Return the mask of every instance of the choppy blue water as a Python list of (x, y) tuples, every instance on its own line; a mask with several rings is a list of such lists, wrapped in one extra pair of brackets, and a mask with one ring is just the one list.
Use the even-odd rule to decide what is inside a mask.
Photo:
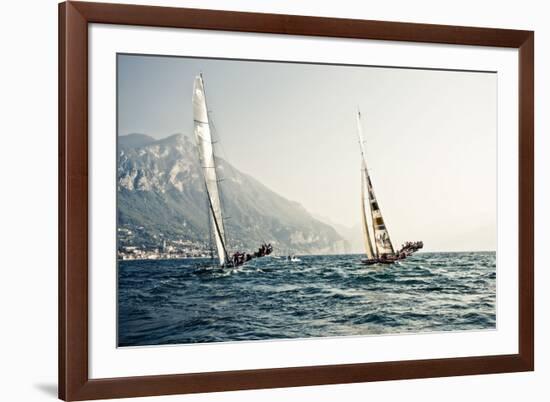
[(121, 261), (118, 268), (118, 346), (128, 346), (317, 337), (436, 331), (451, 331), (495, 328), (496, 310), (496, 256), (494, 252), (473, 252), (469, 253), (421, 253), (393, 265), (367, 266), (360, 264), (360, 255), (322, 256), (304, 256), (295, 262), (269, 257), (255, 260), (240, 268), (223, 270), (206, 268), (209, 260)]

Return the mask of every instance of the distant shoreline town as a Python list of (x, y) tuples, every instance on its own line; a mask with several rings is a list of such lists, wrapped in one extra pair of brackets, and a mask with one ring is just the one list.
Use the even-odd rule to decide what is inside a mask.
[(165, 251), (160, 248), (158, 249), (141, 249), (136, 246), (123, 246), (118, 249), (117, 258), (119, 261), (126, 260), (158, 260), (179, 259), (202, 258), (210, 258), (211, 256), (210, 252), (194, 251), (193, 252), (179, 251)]
[(118, 239), (117, 260), (149, 260), (172, 259), (199, 258), (207, 258), (211, 257), (211, 249), (209, 245), (202, 242), (183, 239), (167, 240), (162, 233), (152, 239), (142, 240), (136, 239), (135, 230), (123, 227), (119, 227), (117, 231)]

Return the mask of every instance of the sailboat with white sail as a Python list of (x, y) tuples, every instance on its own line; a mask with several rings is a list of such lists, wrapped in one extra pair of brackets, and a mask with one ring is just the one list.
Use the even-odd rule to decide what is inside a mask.
[[(366, 258), (361, 261), (368, 265), (380, 263), (390, 264), (409, 256), (423, 247), (423, 241), (410, 242), (406, 242), (399, 251), (395, 251), (378, 202), (375, 195), (366, 160), (365, 142), (363, 137), (361, 121), (361, 113), (358, 109), (357, 116), (357, 128), (361, 157), (361, 212)], [(369, 229), (369, 210), (372, 229)]]
[(269, 255), (273, 250), (272, 244), (262, 244), (256, 252), (252, 253), (236, 252), (230, 255), (227, 244), (226, 235), (220, 191), (219, 185), (220, 181), (218, 174), (210, 121), (206, 100), (205, 88), (202, 73), (195, 78), (192, 102), (193, 103), (194, 135), (202, 171), (204, 178), (210, 224), (219, 263), (221, 267), (239, 266), (252, 259)]

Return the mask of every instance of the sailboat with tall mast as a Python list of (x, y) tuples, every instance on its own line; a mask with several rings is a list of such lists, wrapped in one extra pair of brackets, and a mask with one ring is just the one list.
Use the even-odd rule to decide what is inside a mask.
[(271, 254), (273, 247), (269, 244), (262, 244), (256, 252), (252, 253), (236, 252), (230, 255), (228, 249), (219, 184), (220, 182), (217, 167), (209, 115), (208, 110), (204, 82), (202, 74), (195, 78), (193, 96), (192, 101), (193, 105), (194, 135), (205, 185), (205, 191), (207, 199), (209, 219), (215, 247), (220, 267), (239, 266), (252, 259), (265, 256)]
[[(423, 241), (407, 242), (396, 252), (394, 248), (378, 202), (376, 198), (367, 165), (365, 146), (365, 142), (363, 137), (361, 119), (361, 113), (358, 109), (357, 116), (357, 129), (361, 158), (361, 209), (362, 225), (364, 238), (366, 259), (362, 260), (363, 263), (369, 265), (379, 263), (383, 263), (390, 264), (409, 256), (423, 247)], [(369, 210), (372, 229), (369, 229)]]

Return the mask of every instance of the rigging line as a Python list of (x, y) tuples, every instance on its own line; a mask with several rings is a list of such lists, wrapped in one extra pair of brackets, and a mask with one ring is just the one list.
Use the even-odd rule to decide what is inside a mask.
[[(213, 251), (212, 224), (212, 220), (209, 208), (208, 194), (206, 200), (205, 198), (208, 223), (208, 227), (209, 245), (210, 259), (213, 260), (214, 258)], [(206, 182), (205, 185), (205, 192), (207, 192), (206, 186)]]
[[(358, 116), (357, 120), (358, 126), (358, 131), (360, 147), (363, 165), (366, 174), (367, 184), (367, 189), (369, 197), (369, 201), (371, 213), (373, 233), (375, 246), (377, 254), (377, 257), (379, 257), (379, 253), (377, 237), (377, 231), (375, 227), (374, 212), (372, 206), (374, 202), (377, 206), (377, 210), (381, 220), (384, 224), (384, 228), (382, 230), (386, 232), (387, 239), (390, 245), (390, 249), (393, 254), (395, 254), (395, 252), (389, 233), (388, 229), (380, 209), (379, 204), (373, 189), (372, 180), (369, 173), (366, 162), (366, 152), (364, 148), (365, 142), (362, 133), (361, 117), (361, 113), (358, 109)], [(383, 242), (383, 247), (386, 248), (385, 242)]]
[(221, 235), (219, 226), (216, 218), (215, 217), (215, 212), (208, 189), (207, 181), (205, 177), (204, 182), (207, 201), (207, 205), (212, 213), (212, 216), (208, 212), (209, 224), (209, 234), (211, 234), (211, 223), (213, 220), (217, 234), (221, 241), (223, 250), (226, 260), (229, 261), (228, 254), (226, 249), (225, 240)]
[[(210, 203), (208, 191), (207, 186), (207, 180), (205, 176), (204, 181), (204, 186), (206, 197), (205, 196), (206, 209), (208, 233), (208, 246), (210, 255), (210, 259), (213, 260), (214, 258), (213, 251), (213, 242), (212, 223), (210, 211)], [(202, 159), (200, 155), (194, 154), (195, 159), (200, 167), (203, 168), (202, 163)]]
[[(215, 112), (207, 110), (207, 111), (212, 132), (217, 138), (216, 144), (219, 144), (227, 166), (229, 167), (230, 174), (235, 180), (237, 177), (236, 170), (228, 161), (230, 160), (223, 144), (223, 142), (218, 134), (218, 131), (213, 118), (211, 115)], [(267, 242), (264, 237), (260, 234), (260, 238), (263, 244)]]
[[(207, 118), (209, 125), (212, 129), (212, 132), (217, 135), (217, 131), (215, 127), (212, 119), (210, 119), (210, 112), (206, 100), (206, 91), (203, 78), (201, 73), (200, 75), (203, 86), (204, 97), (204, 101), (206, 108)], [(220, 197), (220, 202), (222, 209), (225, 202), (223, 201), (223, 197), (221, 189), (222, 186), (218, 186), (218, 190)], [(211, 135), (211, 140), (214, 160), (216, 159), (214, 149), (214, 143)], [(234, 173), (233, 167), (227, 163), (226, 164), (231, 167), (230, 168), (235, 178), (236, 176)], [(225, 150), (222, 144), (220, 143), (222, 150), (226, 156)], [(225, 229), (224, 230), (224, 236), (227, 236)], [(261, 236), (264, 243), (265, 243), (265, 239)], [(227, 162), (227, 155), (226, 157), (226, 161)], [(220, 223), (223, 225), (223, 222)], [(216, 166), (216, 162), (214, 165)]]
[[(204, 104), (206, 111), (207, 123), (210, 129), (211, 124), (208, 105), (207, 100), (205, 84), (203, 77), (201, 72), (200, 77), (203, 89), (204, 97)], [(212, 156), (214, 164), (214, 169), (217, 178), (217, 171), (216, 166), (217, 166), (215, 153), (214, 142), (212, 136), (214, 130), (210, 130), (210, 142), (212, 150)], [(224, 243), (224, 250), (227, 256), (226, 246), (227, 242), (227, 234), (224, 223), (222, 218), (222, 222), (216, 222), (216, 225), (221, 225), (223, 232), (223, 239), (220, 234), (220, 238), (222, 238)], [(221, 186), (217, 186), (220, 205), (220, 209), (224, 210), (223, 199), (221, 190)], [(207, 141), (203, 139), (203, 141)]]
[[(226, 261), (229, 261), (228, 253), (227, 252), (225, 242), (226, 244), (225, 238), (221, 234), (219, 225), (215, 216), (215, 212), (214, 208), (208, 188), (208, 180), (204, 176), (204, 181), (206, 196), (209, 208), (212, 213), (212, 218), (215, 226), (216, 232), (221, 241), (224, 254)], [(199, 157), (200, 164), (202, 164), (202, 159), (203, 158)], [(208, 213), (209, 217), (210, 219), (210, 215)]]
[(218, 134), (218, 131), (216, 127), (213, 118), (210, 116), (214, 113), (210, 111), (208, 111), (210, 122), (211, 122), (212, 132), (217, 138), (217, 140), (212, 144), (219, 144), (219, 148), (221, 148), (222, 153), (231, 173), (232, 177), (236, 179), (236, 175), (235, 170), (232, 165), (231, 166), (228, 162), (229, 160), (228, 155), (222, 142)]
[[(204, 177), (204, 187), (206, 196), (205, 199), (206, 205), (206, 209), (208, 232), (208, 245), (210, 256), (211, 264), (214, 259), (214, 245), (212, 229), (212, 221), (213, 223), (211, 212), (212, 211), (210, 197), (208, 190), (206, 177)], [(196, 155), (196, 160), (198, 161), (198, 165), (202, 167), (202, 159), (200, 155)]]
[[(370, 237), (369, 223), (367, 218), (367, 214), (365, 209), (367, 205), (368, 201), (368, 197), (365, 191), (366, 187), (366, 172), (363, 168), (361, 171), (361, 214), (363, 226), (363, 230), (365, 239), (366, 247), (368, 248), (367, 253), (369, 258), (373, 258), (375, 256)], [(369, 211), (371, 206), (369, 204)], [(374, 238), (374, 232), (373, 235)]]
[[(371, 212), (374, 216), (374, 212), (372, 208), (372, 204), (375, 203), (377, 206), (378, 213), (383, 222), (384, 226), (383, 230), (387, 233), (387, 239), (390, 245), (390, 248), (393, 254), (395, 254), (395, 251), (389, 233), (388, 227), (381, 211), (378, 200), (375, 193), (373, 188), (372, 179), (367, 171), (367, 182), (369, 189), (369, 199), (371, 207)], [(374, 222), (374, 217), (373, 219), (373, 232), (375, 235), (375, 245), (376, 243), (376, 232)], [(372, 199), (370, 199), (370, 193), (372, 193)], [(384, 243), (384, 249), (386, 246)]]
[[(218, 176), (218, 171), (216, 168), (218, 163), (214, 146), (214, 142), (211, 140), (212, 148), (212, 155), (214, 164), (214, 168), (216, 173), (216, 180), (218, 191), (220, 204), (220, 208), (222, 211), (226, 211), (226, 206), (223, 188), (219, 183), (217, 176)], [(223, 217), (222, 218), (221, 226), (222, 225), (224, 229), (223, 231), (224, 233), (224, 240), (227, 245), (229, 245), (231, 239), (231, 245), (233, 242), (228, 234), (226, 230), (226, 226)], [(213, 129), (211, 133), (211, 139), (213, 133), (214, 135)], [(209, 118), (210, 120), (210, 115)]]
[[(215, 135), (217, 148), (221, 148), (222, 153), (224, 157), (225, 165), (224, 165), (230, 172), (230, 176), (235, 178), (236, 176), (235, 172), (232, 166), (228, 163), (228, 159), (227, 154), (218, 134), (218, 132), (213, 119), (211, 111), (207, 111), (210, 123), (211, 129), (212, 135), (213, 133), (212, 139)], [(221, 199), (220, 201), (223, 208), (226, 204), (225, 197), (224, 195), (225, 191), (224, 192), (223, 187), (225, 186), (219, 185), (219, 190)], [(238, 242), (232, 242), (236, 247)], [(229, 226), (234, 227), (230, 221)], [(224, 180), (228, 177), (224, 177), (223, 180)]]
[[(214, 222), (219, 236), (222, 241), (225, 255), (228, 257), (227, 248), (227, 239), (225, 226), (223, 220), (222, 216), (222, 222), (218, 222), (214, 215)], [(217, 187), (220, 204), (220, 210), (223, 211), (222, 196), (221, 189), (218, 185)], [(212, 212), (215, 215), (216, 212), (212, 203), (208, 189), (206, 187), (207, 194)], [(207, 186), (207, 181), (205, 177), (205, 186)], [(215, 157), (213, 152), (214, 163), (215, 165)], [(219, 230), (221, 226), (221, 231)]]
[(372, 200), (371, 195), (375, 198), (374, 191), (373, 193), (368, 167), (367, 167), (365, 151), (364, 146), (364, 140), (362, 134), (361, 119), (361, 115), (360, 110), (358, 110), (357, 125), (359, 139), (361, 158), (362, 164), (362, 168), (365, 174), (365, 179), (367, 187), (367, 192), (369, 200), (369, 206), (371, 218), (372, 229), (376, 259), (380, 256), (375, 226), (374, 211), (372, 207)]
[(207, 187), (206, 181), (205, 180), (205, 184), (207, 196), (211, 211), (212, 211), (213, 216), (212, 216), (216, 229), (218, 235), (222, 241), (222, 247), (227, 261), (229, 261), (229, 259), (228, 254), (226, 249), (225, 240), (222, 236), (220, 231), (220, 227), (216, 218), (215, 217), (215, 211), (211, 201), (210, 194)]

